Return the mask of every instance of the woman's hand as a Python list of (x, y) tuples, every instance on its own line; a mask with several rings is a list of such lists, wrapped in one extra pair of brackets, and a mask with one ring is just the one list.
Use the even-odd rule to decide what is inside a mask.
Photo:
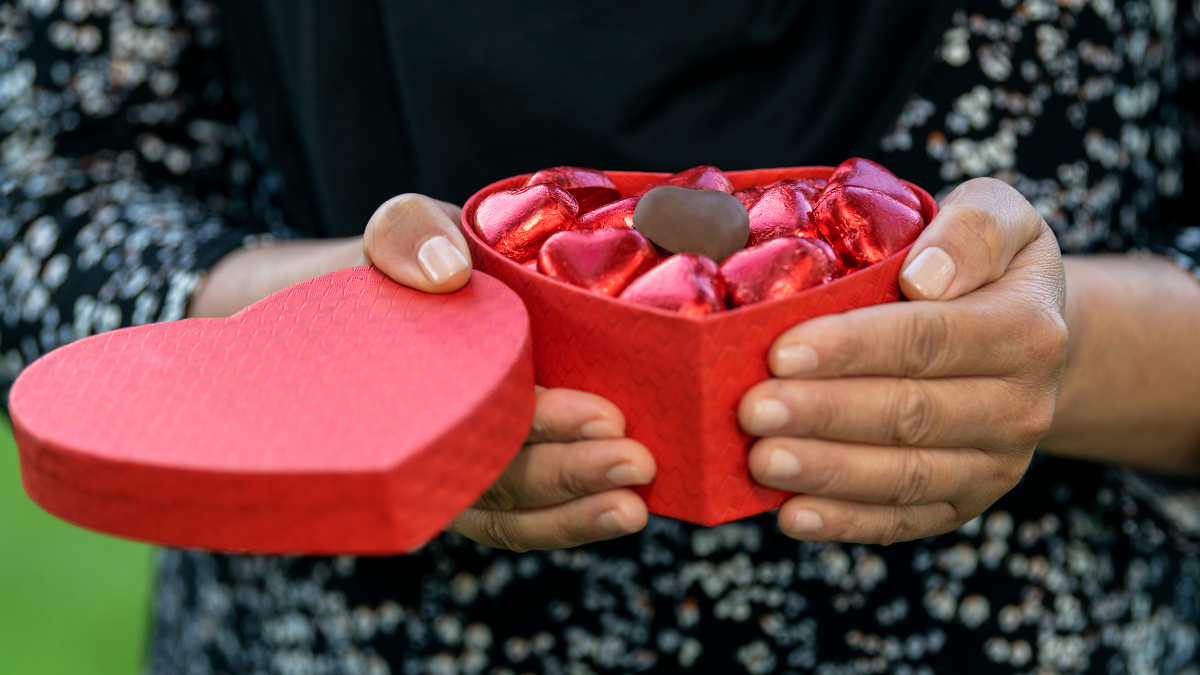
[(624, 417), (614, 405), (595, 395), (564, 389), (539, 389), (534, 423), (524, 447), (495, 484), (446, 529), (490, 547), (517, 550), (568, 548), (633, 533), (645, 527), (648, 515), (644, 501), (627, 486), (648, 484), (655, 475), (655, 462), (647, 449), (636, 441), (624, 438)]
[(1013, 487), (1025, 472), (1036, 444), (1050, 426), (1066, 357), (1065, 284), (1060, 252), (1052, 232), (1028, 202), (1010, 186), (994, 179), (976, 179), (963, 184), (944, 200), (939, 216), (924, 231), (906, 259), (900, 287), (912, 302), (888, 304), (812, 319), (779, 336), (768, 355), (773, 378), (754, 387), (743, 398), (738, 415), (746, 432), (761, 437), (749, 455), (750, 472), (761, 484), (803, 494), (789, 499), (779, 511), (779, 525), (785, 534), (806, 540), (888, 544), (951, 531), (972, 519)]

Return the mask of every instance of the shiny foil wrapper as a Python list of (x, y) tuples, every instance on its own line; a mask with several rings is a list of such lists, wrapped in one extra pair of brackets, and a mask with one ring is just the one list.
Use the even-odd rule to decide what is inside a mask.
[(474, 223), (475, 232), (499, 253), (516, 262), (523, 263), (535, 259), (542, 244), (553, 234), (570, 229), (574, 223), (578, 212), (578, 205), (574, 198), (563, 188), (553, 184), (538, 184), (528, 187), (496, 192), (482, 201), (475, 212)]
[(917, 195), (901, 180), (885, 168), (875, 162), (861, 158), (852, 158), (839, 165), (828, 180), (826, 189), (849, 186), (867, 188), (887, 195), (918, 212), (922, 211), (922, 204)]
[(620, 228), (633, 229), (633, 214), (641, 197), (634, 196), (609, 203), (580, 215), (573, 226), (574, 230), (596, 230), (610, 228)]
[(920, 212), (879, 191), (860, 187), (847, 186), (828, 188), (814, 211), (814, 221), (827, 242), (839, 253), (846, 268), (851, 270), (861, 268), (878, 262), (909, 245), (917, 238), (924, 226), (924, 220)]
[(789, 236), (785, 236), (739, 252), (729, 257), (719, 268), (726, 283), (728, 299), (731, 306), (739, 307), (765, 301), (786, 298), (839, 277), (845, 273), (837, 253), (824, 240)]
[(750, 233), (747, 247), (753, 247), (777, 238), (787, 236), (796, 236), (820, 239), (821, 235), (813, 222), (812, 215), (815, 201), (810, 198), (811, 186), (800, 184), (794, 181), (785, 181), (762, 192), (749, 210), (749, 221)]
[(702, 165), (672, 175), (642, 188), (636, 194), (641, 195), (657, 187), (670, 186), (701, 190), (718, 190), (733, 194), (734, 190), (733, 184), (724, 172), (713, 166)]
[(673, 312), (689, 317), (700, 317), (723, 310), (726, 289), (717, 264), (707, 257), (694, 254), (678, 254), (669, 258), (633, 282), (618, 296), (621, 300)]
[(620, 228), (595, 230), (574, 230), (553, 234), (543, 245), (538, 256), (538, 269), (546, 276), (606, 296), (616, 296), (632, 281), (658, 264), (659, 256), (654, 246), (636, 230)]
[(525, 183), (526, 187), (538, 184), (555, 184), (567, 190), (578, 202), (578, 213), (582, 214), (603, 206), (620, 198), (620, 194), (611, 180), (604, 172), (593, 169), (578, 167), (563, 166), (544, 169), (533, 174)]

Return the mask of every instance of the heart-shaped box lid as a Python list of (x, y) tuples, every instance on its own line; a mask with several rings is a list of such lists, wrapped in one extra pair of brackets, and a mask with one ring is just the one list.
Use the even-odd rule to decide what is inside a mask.
[(529, 317), (516, 293), (479, 271), (464, 290), (438, 297), (404, 288), (366, 265), (326, 275), (278, 292), (227, 319), (193, 319), (124, 329), (90, 337), (57, 349), (31, 364), (12, 386), (10, 407), (27, 493), (48, 511), (87, 528), (167, 545), (265, 553), (401, 553), (423, 545), (488, 488), (520, 448), (532, 421), (535, 403)]

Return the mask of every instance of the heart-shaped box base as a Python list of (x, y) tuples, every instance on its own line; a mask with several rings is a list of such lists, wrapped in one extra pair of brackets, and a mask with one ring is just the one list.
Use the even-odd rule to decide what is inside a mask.
[(529, 430), (535, 404), (527, 313), (516, 295), (495, 280), (477, 273), (465, 290), (436, 297), (401, 287), (373, 268), (363, 266), (327, 275), (280, 291), (228, 319), (195, 319), (124, 329), (87, 338), (51, 352), (28, 367), (13, 385), (10, 407), (27, 493), (46, 510), (85, 527), (168, 545), (265, 553), (400, 553), (424, 544), (487, 489), (517, 452)]
[[(753, 439), (740, 431), (737, 419), (738, 400), (751, 386), (768, 378), (766, 352), (777, 336), (806, 319), (900, 299), (898, 276), (907, 248), (876, 264), (795, 296), (692, 319), (594, 294), (543, 276), (496, 253), (475, 234), (472, 225), (477, 205), (490, 193), (522, 186), (528, 174), (496, 182), (472, 196), (461, 214), (476, 267), (503, 282), (519, 294), (531, 315), (536, 381), (545, 386), (579, 389), (601, 395), (615, 403), (627, 417), (627, 435), (645, 444), (657, 459), (657, 478), (639, 491), (652, 513), (710, 526), (754, 515), (777, 507), (790, 495), (757, 485), (749, 477), (746, 454)], [(735, 189), (768, 184), (784, 178), (827, 178), (833, 171), (829, 166), (727, 172)], [(634, 172), (607, 172), (624, 198), (669, 174)], [(910, 184), (922, 201), (923, 210), (931, 219), (938, 209), (929, 193)]]

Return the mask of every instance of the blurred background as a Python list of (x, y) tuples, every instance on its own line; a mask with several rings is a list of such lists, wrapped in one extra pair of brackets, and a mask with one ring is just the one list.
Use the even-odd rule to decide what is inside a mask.
[(149, 619), (153, 548), (101, 535), (67, 524), (43, 511), (28, 499), (21, 485), (17, 452), (8, 419), (0, 414), (0, 675), (132, 675), (140, 670)]

